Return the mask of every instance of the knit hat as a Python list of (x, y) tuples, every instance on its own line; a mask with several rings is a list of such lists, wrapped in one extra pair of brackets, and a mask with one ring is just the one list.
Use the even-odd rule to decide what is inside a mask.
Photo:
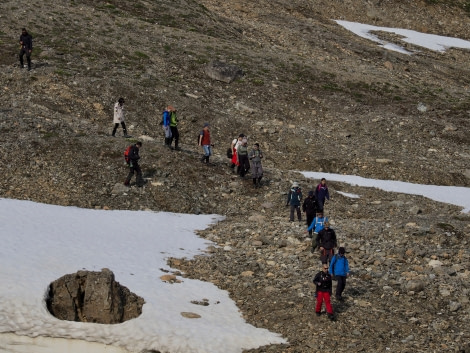
[(338, 251), (340, 255), (341, 254), (345, 254), (345, 248), (344, 247), (340, 247)]
[(308, 194), (309, 196), (313, 196), (314, 194), (314, 192), (313, 191), (309, 191)]
[(206, 123), (203, 124), (203, 127), (207, 127), (211, 125), (210, 124), (206, 122)]
[(299, 183), (297, 182), (293, 182), (292, 187), (299, 187)]

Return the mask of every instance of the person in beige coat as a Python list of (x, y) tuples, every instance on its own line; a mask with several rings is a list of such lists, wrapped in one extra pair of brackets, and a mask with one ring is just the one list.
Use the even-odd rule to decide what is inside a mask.
[(119, 124), (121, 124), (123, 131), (124, 137), (130, 137), (127, 133), (127, 131), (124, 118), (124, 100), (121, 96), (118, 101), (114, 106), (114, 120), (113, 118), (114, 128), (112, 134), (114, 138), (116, 133)]

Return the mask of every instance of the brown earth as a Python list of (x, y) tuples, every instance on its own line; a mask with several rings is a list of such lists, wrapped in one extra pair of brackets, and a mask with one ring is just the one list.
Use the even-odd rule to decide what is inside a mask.
[[(319, 267), (317, 254), (310, 254), (303, 224), (287, 222), (286, 195), (292, 181), (299, 181), (305, 193), (319, 181), (306, 179), (296, 171), (307, 170), (426, 184), (470, 187), (469, 50), (453, 49), (440, 53), (406, 44), (413, 56), (389, 51), (336, 25), (335, 19), (406, 29), (470, 40), (470, 4), (465, 1), (285, 1), (98, 1), (4, 0), (0, 5), (2, 25), (0, 32), (0, 129), (1, 197), (91, 208), (145, 210), (223, 214), (227, 219), (200, 234), (220, 245), (210, 249), (210, 254), (191, 261), (171, 259), (172, 265), (186, 276), (208, 280), (229, 291), (248, 322), (284, 335), (290, 345), (262, 347), (251, 352), (379, 351), (410, 352), (453, 352), (468, 349), (469, 295), (469, 216), (455, 206), (438, 203), (420, 196), (392, 193), (335, 182), (329, 183), (332, 200), (325, 206), (342, 245), (346, 246), (353, 271), (345, 292), (346, 302), (334, 304), (337, 322), (314, 316), (311, 279)], [(243, 180), (232, 173), (224, 153), (232, 138), (242, 132), (249, 135), (249, 143), (259, 142), (265, 154), (263, 188), (253, 190), (250, 179)], [(143, 140), (141, 167), (148, 182), (143, 188), (124, 189), (121, 184), (127, 172), (122, 154), (129, 142)], [(162, 110), (169, 103), (178, 109), (182, 152), (165, 149), (160, 124)], [(125, 98), (131, 140), (111, 137), (113, 103), (121, 96)], [(205, 121), (209, 121), (215, 147), (212, 167), (201, 165), (195, 138)], [(241, 68), (245, 75), (229, 84), (208, 78), (205, 69), (213, 59)], [(17, 62), (18, 40), (21, 27), (26, 27), (34, 37), (33, 70), (20, 69)], [(398, 43), (399, 37), (380, 31), (379, 36)], [(361, 195), (356, 200), (337, 191)]]

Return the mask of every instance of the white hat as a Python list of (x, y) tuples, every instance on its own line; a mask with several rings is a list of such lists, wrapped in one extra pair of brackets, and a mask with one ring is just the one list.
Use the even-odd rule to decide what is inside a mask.
[(299, 183), (297, 182), (293, 182), (292, 187), (299, 187)]

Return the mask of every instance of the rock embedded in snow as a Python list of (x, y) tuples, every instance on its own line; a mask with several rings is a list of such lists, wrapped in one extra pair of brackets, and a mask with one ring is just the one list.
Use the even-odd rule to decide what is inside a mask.
[(144, 299), (133, 293), (127, 288), (115, 281), (113, 273), (106, 268), (99, 272), (87, 271), (79, 271), (73, 274), (67, 274), (51, 283), (49, 287), (49, 291), (47, 301), (47, 307), (50, 313), (57, 318), (63, 320), (107, 324), (118, 324), (137, 317), (142, 313), (142, 307), (144, 303)]

